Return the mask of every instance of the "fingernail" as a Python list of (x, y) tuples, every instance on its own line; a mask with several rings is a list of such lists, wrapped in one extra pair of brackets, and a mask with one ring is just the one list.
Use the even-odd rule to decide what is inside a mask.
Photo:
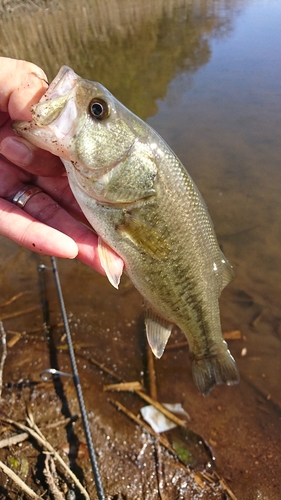
[(48, 79), (46, 73), (42, 70), (40, 69), (42, 68), (38, 68), (37, 70), (31, 73), (32, 74), (36, 76), (34, 77), (36, 77), (48, 84)]
[(38, 85), (38, 80), (40, 80), (42, 87), (43, 85), (45, 89), (46, 88), (48, 87), (48, 82), (46, 74), (43, 71), (39, 73), (39, 70), (38, 72), (34, 72), (28, 73), (26, 76), (27, 83), (33, 86), (36, 85)]
[(33, 153), (25, 143), (21, 139), (12, 137), (7, 137), (1, 142), (1, 146), (0, 150), (2, 155), (12, 162), (20, 166), (30, 165), (33, 157)]

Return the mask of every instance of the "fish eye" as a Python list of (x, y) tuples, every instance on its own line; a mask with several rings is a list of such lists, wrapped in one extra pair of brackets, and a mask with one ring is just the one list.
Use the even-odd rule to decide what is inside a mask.
[(106, 118), (110, 115), (110, 110), (108, 105), (106, 101), (103, 100), (98, 98), (94, 98), (90, 103), (89, 108), (90, 115), (99, 120), (102, 120)]

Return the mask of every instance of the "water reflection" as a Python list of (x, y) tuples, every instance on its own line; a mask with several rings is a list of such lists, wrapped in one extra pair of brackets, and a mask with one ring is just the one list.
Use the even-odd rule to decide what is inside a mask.
[(31, 60), (44, 68), (51, 80), (62, 64), (67, 64), (84, 77), (101, 82), (127, 106), (144, 119), (156, 113), (157, 109), (156, 100), (165, 96), (169, 83), (178, 72), (193, 72), (210, 60), (209, 35), (221, 36), (230, 30), (233, 17), (236, 13), (239, 2), (235, 0), (222, 0), (214, 2), (210, 0), (198, 0), (194, 2), (183, 0), (164, 0), (150, 1), (128, 0), (124, 1), (108, 0), (89, 0), (81, 2), (65, 0), (44, 2), (37, 0), (37, 2), (24, 2), (21, 7), (19, 2), (8, 2), (9, 7), (2, 11), (0, 22), (1, 37), (0, 44), (0, 55)]

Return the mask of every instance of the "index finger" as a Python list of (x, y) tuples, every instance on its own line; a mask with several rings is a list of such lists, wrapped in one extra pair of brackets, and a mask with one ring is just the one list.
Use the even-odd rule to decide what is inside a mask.
[(1, 70), (0, 75), (0, 111), (8, 113), (12, 119), (23, 120), (31, 120), (30, 108), (32, 104), (38, 102), (48, 87), (46, 75), (43, 70), (36, 65), (27, 61), (10, 59), (10, 58), (0, 57)]

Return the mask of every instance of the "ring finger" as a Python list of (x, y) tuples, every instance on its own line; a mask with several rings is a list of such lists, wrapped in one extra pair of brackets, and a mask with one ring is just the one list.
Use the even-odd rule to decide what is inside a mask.
[(78, 254), (78, 259), (100, 272), (104, 275), (97, 252), (97, 236), (74, 218), (46, 193), (41, 190), (33, 193), (31, 197), (26, 194), (25, 204), (20, 208), (13, 203), (17, 194), (21, 193), (26, 189), (27, 185), (34, 184), (35, 178), (30, 174), (26, 173), (5, 161), (0, 159), (0, 199), (0, 214), (0, 222), (1, 234), (32, 250), (42, 253), (68, 258), (73, 258)]

